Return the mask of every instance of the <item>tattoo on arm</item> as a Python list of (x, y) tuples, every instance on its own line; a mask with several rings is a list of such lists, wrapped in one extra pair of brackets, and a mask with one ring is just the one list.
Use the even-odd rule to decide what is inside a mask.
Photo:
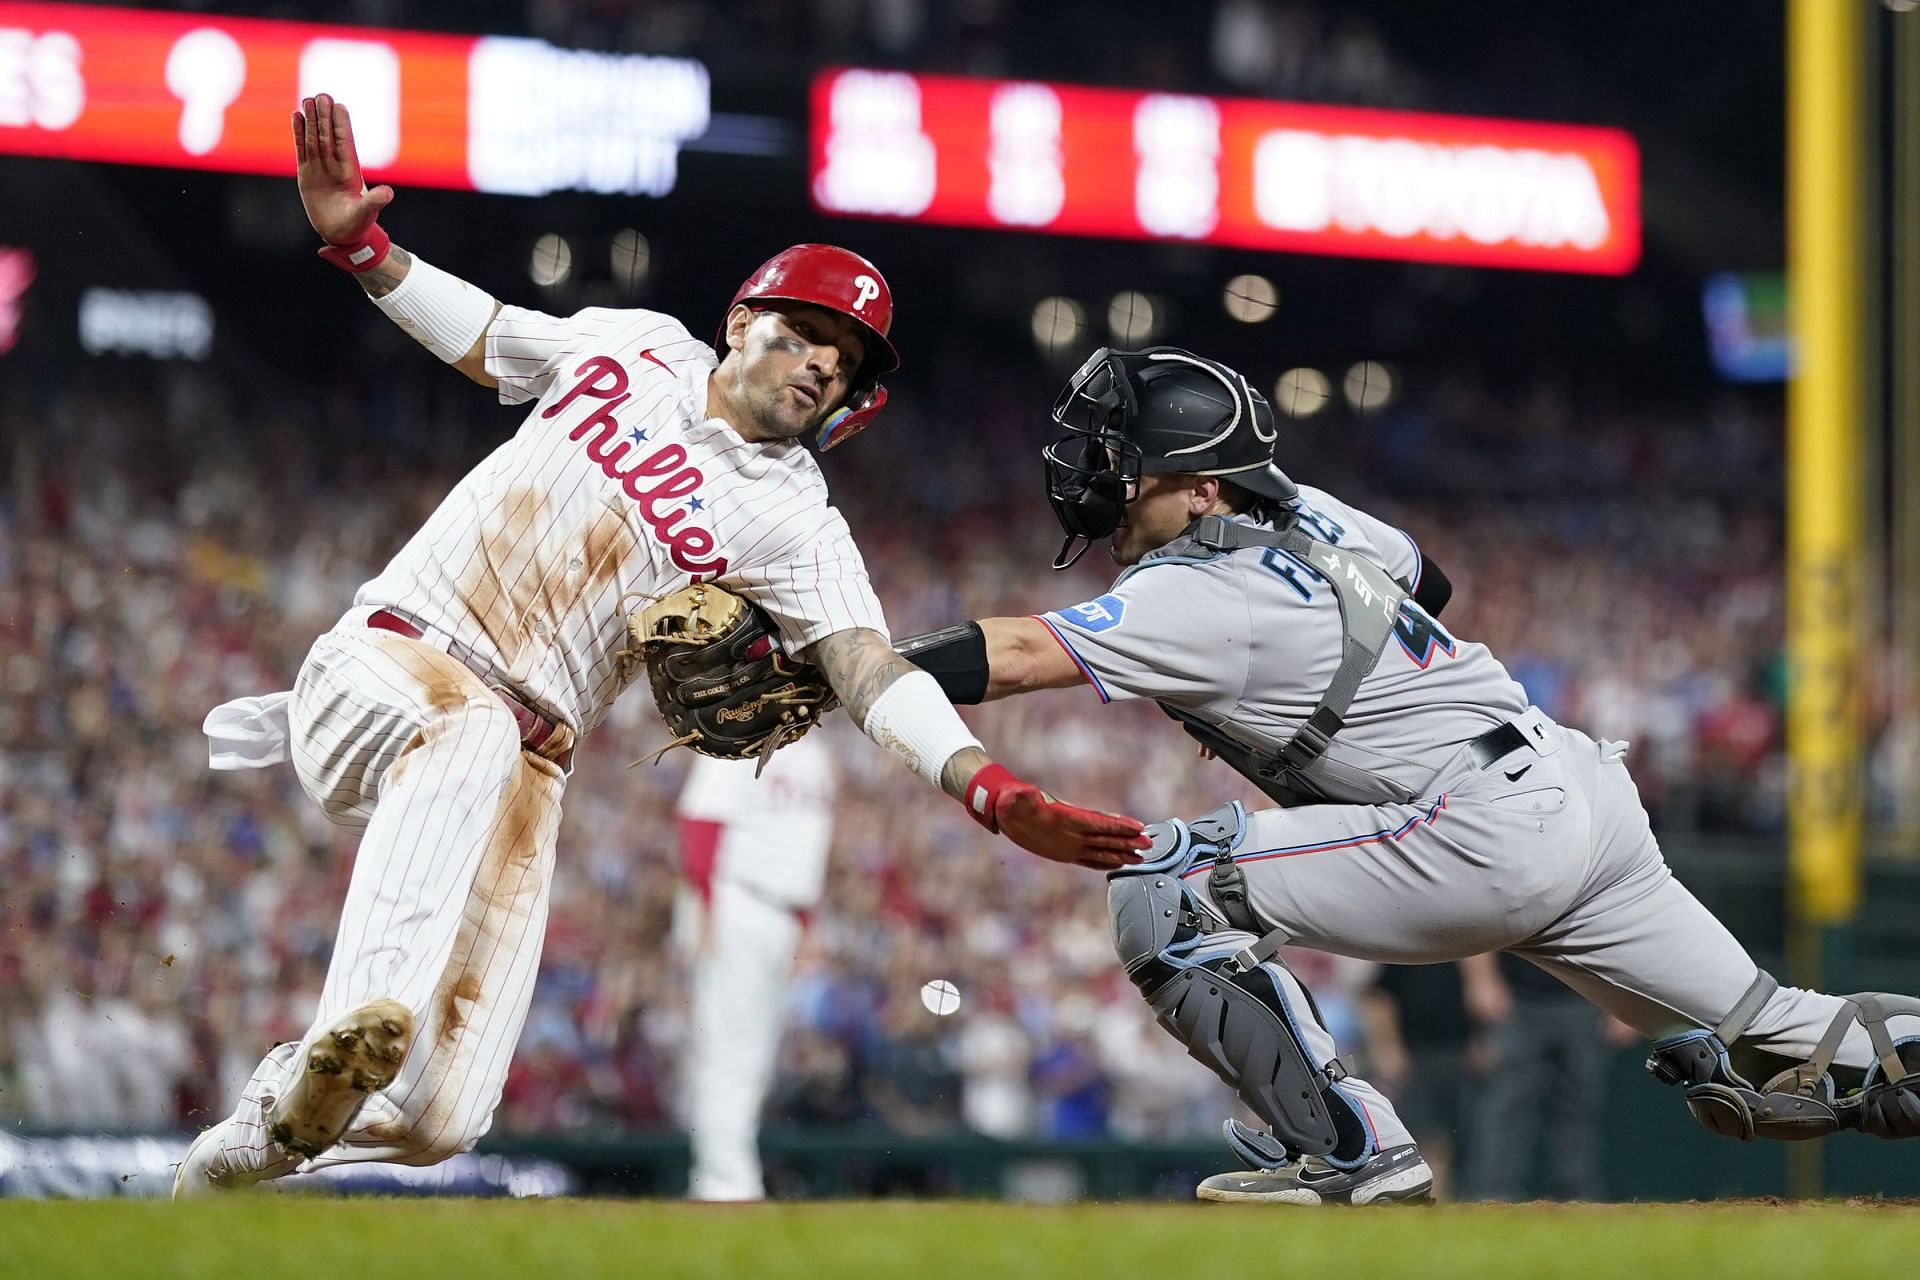
[(967, 782), (982, 768), (992, 761), (981, 748), (970, 747), (955, 753), (946, 763), (942, 770), (941, 787), (948, 796), (965, 801), (964, 792)]
[[(920, 669), (898, 655), (877, 632), (867, 629), (851, 629), (828, 636), (812, 645), (806, 659), (820, 668), (856, 723), (864, 726), (873, 703), (897, 680)], [(969, 748), (955, 753), (943, 766), (940, 785), (945, 794), (962, 800), (966, 782), (990, 760), (979, 748)]]
[(368, 295), (375, 298), (382, 297), (391, 292), (405, 276), (412, 263), (412, 256), (399, 245), (392, 245), (386, 259), (378, 266), (369, 271), (358, 274), (357, 278)]
[(878, 633), (870, 629), (854, 628), (830, 635), (812, 645), (807, 659), (821, 669), (857, 724), (864, 724), (870, 709), (879, 696), (898, 679), (917, 670), (913, 664), (899, 657)]

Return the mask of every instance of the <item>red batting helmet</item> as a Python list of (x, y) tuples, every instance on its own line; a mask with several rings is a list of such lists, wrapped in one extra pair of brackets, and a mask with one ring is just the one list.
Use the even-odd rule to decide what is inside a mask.
[[(867, 426), (886, 403), (887, 393), (877, 380), (900, 365), (896, 351), (887, 336), (893, 315), (893, 298), (884, 277), (867, 259), (848, 250), (825, 244), (800, 244), (787, 249), (762, 264), (738, 289), (729, 307), (761, 300), (807, 303), (845, 315), (861, 325), (867, 348), (864, 360), (856, 372), (845, 404), (826, 420), (815, 439), (824, 452)], [(724, 344), (724, 323), (716, 346)]]

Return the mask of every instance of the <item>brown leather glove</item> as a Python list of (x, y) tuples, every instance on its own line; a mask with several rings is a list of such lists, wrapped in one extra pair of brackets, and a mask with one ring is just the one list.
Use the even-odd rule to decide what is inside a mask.
[(710, 757), (765, 760), (776, 749), (808, 732), (838, 702), (818, 668), (788, 658), (779, 649), (771, 620), (761, 609), (724, 588), (701, 582), (681, 589), (629, 615), (627, 622), (632, 654), (645, 664), (657, 708), (676, 739), (653, 756), (683, 745)]

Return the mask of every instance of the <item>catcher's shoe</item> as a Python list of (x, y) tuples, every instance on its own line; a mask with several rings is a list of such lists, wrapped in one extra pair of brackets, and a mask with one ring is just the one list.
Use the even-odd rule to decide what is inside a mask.
[(411, 1042), (415, 1019), (405, 1006), (391, 999), (375, 999), (346, 1012), (305, 1048), (305, 1069), (267, 1111), (269, 1135), (288, 1151), (309, 1159), (318, 1156), (339, 1141), (369, 1095), (387, 1087), (396, 1078)]
[(1426, 1203), (1432, 1200), (1433, 1174), (1412, 1143), (1383, 1150), (1353, 1172), (1343, 1172), (1312, 1156), (1278, 1168), (1217, 1174), (1204, 1180), (1196, 1189), (1197, 1199), (1220, 1202), (1260, 1202), (1301, 1205), (1399, 1203)]

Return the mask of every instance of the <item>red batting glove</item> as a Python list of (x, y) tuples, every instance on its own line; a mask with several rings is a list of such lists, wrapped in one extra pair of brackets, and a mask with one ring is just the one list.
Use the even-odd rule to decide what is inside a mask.
[(385, 261), (390, 249), (390, 239), (377, 223), (378, 212), (394, 199), (393, 188), (384, 184), (366, 188), (346, 107), (323, 93), (304, 99), (292, 118), (299, 192), (310, 223), (326, 243), (318, 254), (335, 265), (353, 273), (369, 272)]
[(1015, 777), (1006, 767), (991, 763), (977, 771), (966, 785), (964, 802), (969, 814), (991, 833), (1004, 835), (1022, 848), (1048, 860), (1071, 863), (1104, 871), (1140, 862), (1138, 851), (1151, 846), (1138, 821), (1063, 803), (1038, 788)]

